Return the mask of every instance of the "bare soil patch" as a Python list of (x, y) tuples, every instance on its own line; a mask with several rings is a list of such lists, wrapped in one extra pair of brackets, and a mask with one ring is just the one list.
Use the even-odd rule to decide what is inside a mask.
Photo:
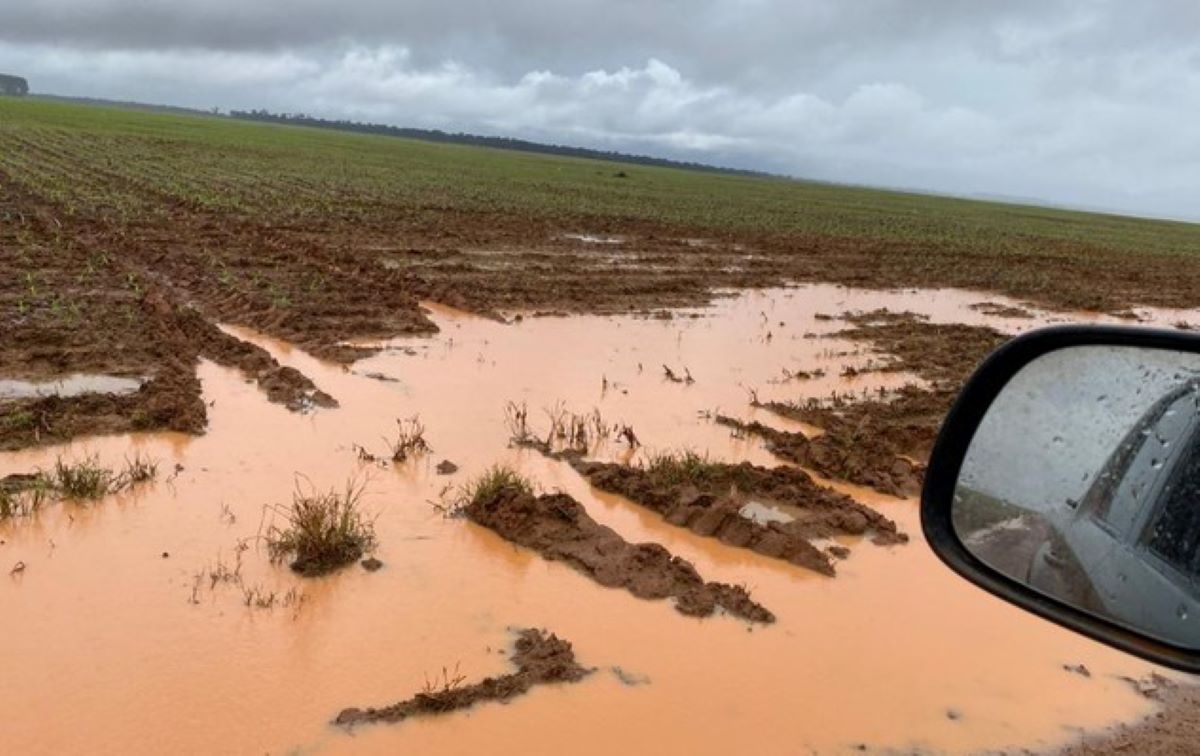
[(578, 665), (570, 643), (545, 630), (525, 629), (519, 631), (511, 659), (517, 671), (498, 677), (489, 677), (477, 683), (464, 685), (457, 679), (445, 679), (440, 686), (429, 685), (411, 698), (383, 708), (346, 708), (338, 714), (333, 723), (346, 727), (372, 723), (396, 723), (415, 716), (439, 715), (467, 708), (484, 701), (504, 702), (526, 693), (535, 686), (544, 684), (578, 682), (594, 670)]

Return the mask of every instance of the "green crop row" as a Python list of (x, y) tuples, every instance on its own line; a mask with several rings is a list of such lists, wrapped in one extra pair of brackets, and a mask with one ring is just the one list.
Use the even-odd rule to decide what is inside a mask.
[(72, 212), (111, 214), (127, 218), (159, 212), (167, 197), (199, 208), (239, 213), (318, 217), (331, 213), (351, 217), (427, 208), (512, 212), (539, 218), (637, 220), (698, 229), (887, 239), (1001, 253), (1073, 254), (1076, 246), (1138, 254), (1185, 255), (1200, 253), (1200, 225), (807, 182), (627, 165), (595, 161), (207, 117), (14, 98), (0, 101), (0, 173)]

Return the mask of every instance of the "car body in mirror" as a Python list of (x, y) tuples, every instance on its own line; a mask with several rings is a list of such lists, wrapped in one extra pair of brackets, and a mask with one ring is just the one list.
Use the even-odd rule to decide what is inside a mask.
[(1039, 330), (1014, 339), (986, 360), (966, 386), (946, 420), (931, 458), (922, 499), (922, 525), (932, 548), (950, 567), (982, 587), (1026, 609), (1109, 644), (1178, 669), (1200, 672), (1200, 336), (1145, 329), (1098, 327), (1064, 327)]

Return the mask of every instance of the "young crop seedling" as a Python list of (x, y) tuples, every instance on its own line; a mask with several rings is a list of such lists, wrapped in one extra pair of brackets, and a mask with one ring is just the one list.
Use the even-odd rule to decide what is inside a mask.
[[(407, 420), (397, 419), (397, 436), (395, 440), (388, 442), (390, 448), (392, 461), (396, 463), (402, 463), (417, 454), (432, 451), (424, 436), (425, 428), (416, 415)], [(359, 458), (363, 457), (361, 449)]]
[(126, 459), (125, 467), (115, 480), (119, 483), (119, 488), (129, 487), (154, 480), (158, 473), (158, 464), (155, 460), (144, 457), (138, 452), (132, 459)]
[(427, 696), (445, 695), (460, 687), (467, 678), (459, 672), (461, 662), (457, 662), (452, 673), (443, 665), (440, 677), (436, 676), (431, 680), (426, 672), (422, 693)]
[(301, 491), (298, 483), (290, 507), (275, 506), (275, 511), (287, 520), (283, 527), (272, 525), (264, 538), (272, 560), (278, 562), (290, 557), (292, 570), (306, 576), (322, 575), (358, 560), (377, 545), (373, 522), (363, 515), (361, 501), (365, 485), (350, 480), (342, 492)]
[(510, 401), (506, 404), (504, 412), (505, 421), (512, 443), (522, 445), (529, 441), (532, 437), (528, 427), (528, 410), (524, 402), (520, 404)]
[(670, 382), (690, 385), (695, 382), (688, 368), (684, 366), (684, 374), (682, 377), (678, 375), (668, 366), (663, 364), (664, 376)]

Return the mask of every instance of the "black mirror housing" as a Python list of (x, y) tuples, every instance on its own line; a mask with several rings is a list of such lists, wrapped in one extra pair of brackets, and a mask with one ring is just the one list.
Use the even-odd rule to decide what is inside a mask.
[[(1103, 326), (1062, 326), (1036, 330), (1012, 339), (987, 358), (968, 381), (944, 421), (931, 456), (922, 493), (920, 512), (923, 532), (932, 549), (946, 565), (961, 576), (994, 595), (1046, 619), (1091, 638), (1156, 663), (1182, 671), (1200, 673), (1200, 642), (1194, 648), (1177, 645), (1149, 633), (1139, 631), (1128, 622), (1118, 622), (1057, 599), (985, 562), (965, 544), (955, 526), (954, 509), (965, 462), (972, 443), (993, 404), (1018, 373), (1038, 359), (1071, 347), (1130, 347), (1189, 355), (1188, 360), (1200, 354), (1200, 336), (1167, 330)], [(1059, 500), (1072, 511), (1066, 516), (1074, 516), (1081, 502), (1067, 497)]]

